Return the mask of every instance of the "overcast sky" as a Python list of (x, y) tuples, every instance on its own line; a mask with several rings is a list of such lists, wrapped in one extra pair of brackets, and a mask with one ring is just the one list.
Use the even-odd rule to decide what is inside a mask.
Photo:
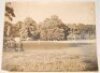
[(51, 2), (47, 3), (39, 2), (12, 2), (12, 3), (16, 17), (15, 17), (13, 22), (16, 23), (18, 21), (23, 21), (26, 17), (30, 17), (34, 19), (37, 23), (41, 22), (46, 18), (50, 17), (52, 15), (56, 15), (65, 23), (72, 23), (70, 24), (74, 23), (78, 23), (91, 24), (95, 24), (95, 6), (93, 2)]

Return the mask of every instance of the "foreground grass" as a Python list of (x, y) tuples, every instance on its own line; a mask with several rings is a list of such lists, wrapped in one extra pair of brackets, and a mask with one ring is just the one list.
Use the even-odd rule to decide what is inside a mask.
[[(62, 72), (60, 71), (97, 71), (98, 69), (97, 65), (96, 52), (95, 45), (91, 44), (93, 45), (84, 45), (74, 44), (74, 45), (63, 47), (64, 48), (60, 47), (59, 49), (55, 48), (52, 46), (53, 48), (50, 49), (50, 46), (49, 49), (43, 49), (43, 47), (39, 49), (39, 46), (37, 50), (36, 48), (35, 50), (36, 46), (34, 47), (33, 47), (34, 49), (32, 49), (32, 45), (30, 50), (30, 48), (25, 49), (24, 52), (4, 52), (3, 55), (3, 62), (2, 67), (4, 70), (13, 71), (22, 71), (26, 72), (39, 71), (52, 71), (50, 72), (54, 71), (58, 72), (58, 71)], [(60, 49), (61, 48), (63, 49)]]

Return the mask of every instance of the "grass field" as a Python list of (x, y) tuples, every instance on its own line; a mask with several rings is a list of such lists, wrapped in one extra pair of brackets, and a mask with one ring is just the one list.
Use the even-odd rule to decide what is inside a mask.
[(2, 68), (3, 70), (14, 71), (23, 71), (27, 72), (38, 71), (43, 71), (41, 72), (46, 71), (46, 72), (48, 71), (52, 72), (53, 71), (57, 72), (60, 71), (60, 72), (65, 71), (97, 71), (98, 69), (97, 63), (96, 50), (96, 45), (93, 43), (89, 44), (91, 43), (86, 44), (88, 43), (81, 44), (83, 43), (78, 44), (80, 43), (74, 44), (76, 43), (49, 43), (51, 42), (47, 43), (48, 42), (40, 43), (34, 43), (30, 42), (32, 43), (27, 42), (29, 43), (24, 43), (23, 48), (24, 46), (24, 50), (23, 52), (19, 52), (9, 51), (3, 52), (3, 59)]

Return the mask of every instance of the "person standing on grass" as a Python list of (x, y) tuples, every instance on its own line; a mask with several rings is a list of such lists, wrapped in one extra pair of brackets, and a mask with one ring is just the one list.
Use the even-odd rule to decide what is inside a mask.
[(22, 41), (20, 38), (21, 37), (15, 37), (16, 47), (16, 51), (24, 51)]
[(9, 44), (10, 48), (15, 50), (16, 52), (16, 43), (13, 37), (11, 37), (10, 41), (9, 39)]

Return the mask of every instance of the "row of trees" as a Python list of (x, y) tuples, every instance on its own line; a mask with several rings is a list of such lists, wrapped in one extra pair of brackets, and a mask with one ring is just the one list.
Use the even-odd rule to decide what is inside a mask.
[(58, 16), (54, 15), (49, 18), (47, 18), (42, 22), (38, 24), (31, 18), (26, 18), (23, 22), (21, 21), (17, 22), (14, 27), (14, 28), (16, 32), (14, 34), (15, 37), (20, 37), (24, 40), (59, 40), (57, 41), (64, 40), (76, 40), (81, 39), (79, 40), (86, 39), (95, 39), (95, 32), (96, 28), (95, 30), (95, 25), (86, 25), (79, 23), (81, 24), (66, 24), (61, 21)]
[(48, 18), (47, 18), (42, 22), (38, 24), (37, 22), (36, 24), (36, 21), (29, 17), (24, 20), (25, 21), (20, 21), (15, 24), (12, 24), (13, 17), (15, 17), (14, 11), (12, 5), (11, 7), (11, 3), (6, 3), (5, 14), (5, 21), (4, 34), (4, 38), (5, 36), (4, 40), (9, 38), (11, 37), (15, 38), (13, 37), (19, 37), (23, 40), (59, 40), (57, 41), (64, 40), (73, 40), (77, 39), (75, 40), (80, 39), (95, 39), (95, 25), (91, 25), (77, 24), (65, 24), (61, 19), (60, 20), (58, 16), (54, 15)]
[(50, 18), (46, 18), (42, 23), (38, 24), (31, 18), (26, 18), (24, 21), (24, 22), (19, 21), (19, 22), (15, 24), (15, 29), (16, 33), (15, 36), (19, 36), (20, 37), (24, 40), (30, 40), (28, 39), (33, 40), (66, 40), (67, 38), (67, 36), (69, 33), (70, 28), (66, 25), (55, 15), (51, 16)]
[(80, 39), (80, 40), (83, 39), (95, 39), (96, 37), (96, 32), (95, 34), (96, 30), (96, 26), (94, 25), (90, 25), (78, 24), (79, 25), (74, 24), (72, 25), (67, 25), (69, 26), (71, 30), (70, 31), (70, 35), (68, 37), (69, 40), (73, 39), (71, 40), (77, 39), (75, 40)]

